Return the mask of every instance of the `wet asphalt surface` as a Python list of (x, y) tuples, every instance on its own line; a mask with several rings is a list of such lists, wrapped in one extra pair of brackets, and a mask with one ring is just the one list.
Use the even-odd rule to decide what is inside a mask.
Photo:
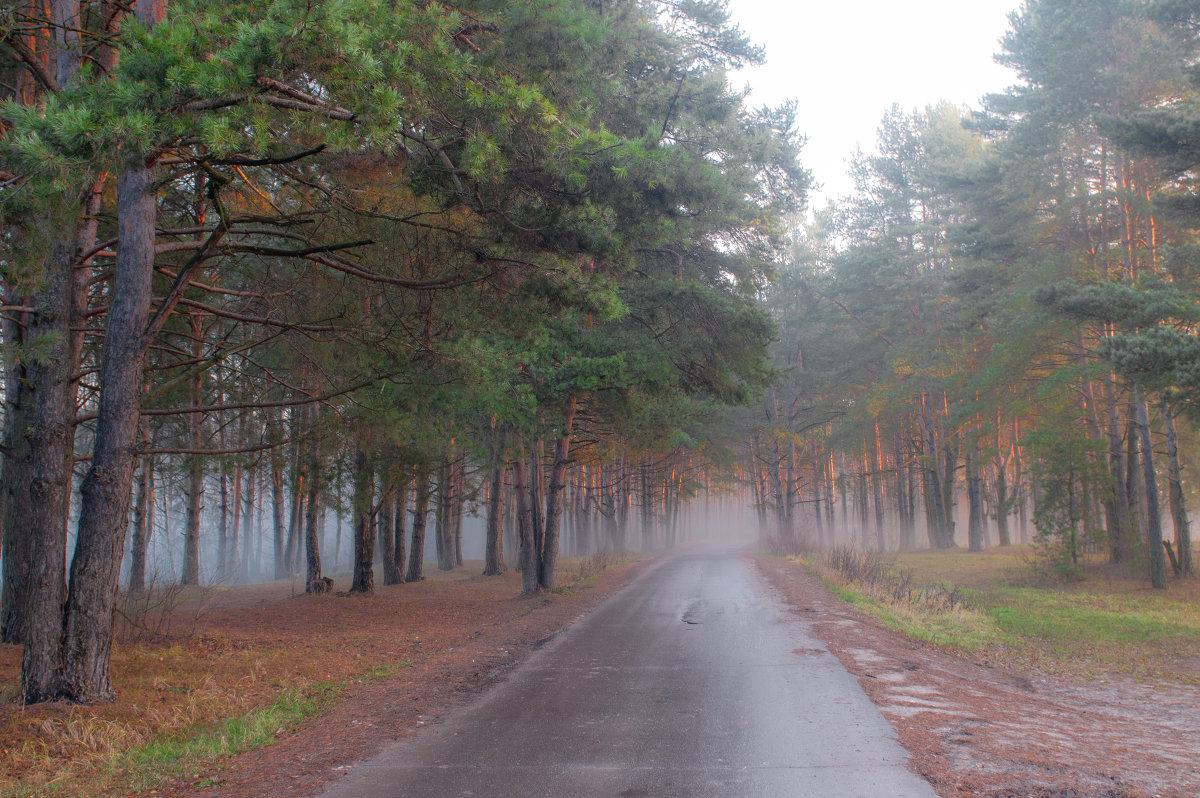
[(885, 719), (820, 641), (807, 635), (799, 618), (787, 611), (733, 548), (697, 548), (663, 560), (543, 649), (480, 699), (356, 767), (325, 796), (331, 798), (390, 796), (596, 797), (807, 796), (814, 798), (933, 798), (931, 786), (904, 768), (908, 757)]

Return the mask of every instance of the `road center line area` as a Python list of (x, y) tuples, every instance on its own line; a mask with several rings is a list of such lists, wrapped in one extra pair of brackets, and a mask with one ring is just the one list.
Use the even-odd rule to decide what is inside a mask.
[(787, 611), (733, 547), (704, 547), (669, 556), (559, 637), (477, 701), (355, 768), (325, 796), (543, 796), (552, 797), (787, 796), (888, 798), (933, 797), (933, 788), (905, 768), (907, 757), (891, 727), (821, 641), (805, 633), (802, 620)]

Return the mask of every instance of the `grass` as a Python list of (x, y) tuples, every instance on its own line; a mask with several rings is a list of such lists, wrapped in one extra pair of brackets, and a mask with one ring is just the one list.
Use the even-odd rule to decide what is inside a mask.
[[(1014, 547), (972, 554), (961, 550), (901, 554), (883, 565), (888, 578), (865, 578), (853, 568), (834, 568), (828, 561), (810, 557), (808, 562), (842, 598), (907, 636), (996, 661), (1096, 677), (1118, 674), (1149, 680), (1200, 685), (1200, 580), (1174, 580), (1166, 591), (1151, 590), (1147, 581), (1105, 566), (1085, 566), (1080, 578), (1066, 582), (1049, 579), (1027, 547)], [(960, 592), (963, 606), (939, 607), (895, 597), (897, 580), (922, 589), (935, 588)]]
[[(519, 574), (481, 580), (474, 562), (469, 568), (445, 574), (433, 570), (421, 584), (378, 588), (373, 598), (295, 595), (289, 582), (210, 590), (207, 595), (176, 595), (137, 615), (137, 624), (128, 624), (113, 649), (113, 675), (120, 698), (116, 703), (90, 706), (45, 705), (23, 708), (16, 699), (21, 649), (0, 645), (0, 735), (0, 796), (60, 796), (64, 798), (140, 794), (171, 781), (197, 782), (234, 754), (271, 743), (279, 734), (328, 709), (344, 697), (349, 686), (395, 677), (418, 655), (430, 655), (458, 645), (478, 628), (479, 607), (487, 606), (496, 623), (528, 613), (527, 605), (510, 600), (519, 593)], [(171, 620), (155, 616), (159, 611), (173, 612)]]
[[(21, 647), (0, 645), (0, 797), (54, 796), (65, 798), (144, 794), (169, 783), (217, 784), (223, 762), (237, 753), (271, 744), (281, 734), (326, 711), (346, 697), (354, 686), (399, 676), (417, 657), (432, 656), (462, 645), (484, 624), (501, 624), (520, 619), (545, 604), (518, 600), (521, 574), (511, 571), (499, 577), (479, 577), (483, 563), (467, 562), (466, 568), (446, 573), (427, 568), (425, 582), (385, 587), (379, 581), (372, 597), (307, 596), (289, 580), (262, 585), (182, 590), (172, 585), (122, 606), (120, 635), (114, 645), (112, 670), (119, 701), (95, 706), (44, 705), (25, 708), (18, 703)], [(560, 575), (568, 592), (593, 586), (604, 570), (625, 562), (602, 552), (588, 557), (562, 561)], [(345, 577), (334, 575), (344, 590)]]

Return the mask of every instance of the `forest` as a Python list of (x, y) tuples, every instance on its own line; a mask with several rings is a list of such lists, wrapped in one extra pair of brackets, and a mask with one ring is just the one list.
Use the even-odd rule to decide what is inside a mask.
[(719, 0), (549, 0), (444, 3), (144, 0), (134, 2), (9, 2), (0, 14), (0, 206), (4, 392), (0, 638), (22, 646), (22, 702), (113, 700), (110, 665), (117, 597), (171, 584), (231, 584), (301, 576), (307, 592), (328, 592), (343, 571), (351, 595), (423, 578), (428, 548), (440, 570), (459, 569), (477, 537), (486, 575), (518, 567), (525, 595), (557, 589), (563, 553), (657, 549), (745, 516), (765, 545), (780, 552), (847, 544), (878, 551), (1037, 542), (1064, 567), (1095, 556), (1129, 566), (1157, 587), (1193, 571), (1185, 470), (1200, 379), (1196, 204), (1200, 4), (1189, 0), (1026, 0), (997, 54), (1020, 81), (976, 108), (891, 109), (874, 148), (854, 160), (855, 193), (806, 215), (810, 177), (802, 165), (804, 116), (834, 109), (751, 108), (729, 72), (762, 59)]

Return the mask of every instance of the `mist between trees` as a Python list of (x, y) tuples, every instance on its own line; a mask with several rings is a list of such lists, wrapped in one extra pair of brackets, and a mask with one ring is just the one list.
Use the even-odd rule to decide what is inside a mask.
[[(1194, 570), (1187, 502), (1197, 487), (1184, 468), (1196, 446), (1198, 282), (1196, 183), (1200, 135), (1196, 71), (1200, 4), (1172, 0), (1030, 0), (1015, 13), (996, 59), (1014, 69), (1019, 83), (970, 111), (945, 104), (910, 111), (895, 106), (882, 118), (874, 150), (859, 153), (850, 167), (856, 190), (820, 211), (797, 236), (793, 255), (763, 299), (780, 331), (774, 361), (784, 376), (768, 393), (750, 446), (762, 524), (783, 547), (851, 542), (865, 549), (1002, 545), (1031, 541), (1064, 573), (1097, 558), (1128, 566), (1158, 588)], [(1163, 506), (1174, 533), (1164, 541)]]
[(164, 579), (191, 584), (302, 576), (308, 591), (330, 590), (329, 569), (349, 568), (348, 593), (372, 592), (379, 562), (384, 582), (421, 579), (427, 544), (442, 569), (462, 566), (472, 512), (484, 518), (488, 574), (520, 562), (526, 594), (557, 587), (560, 551), (663, 544), (679, 534), (682, 504), (710, 467), (705, 426), (768, 385), (771, 325), (756, 301), (785, 247), (785, 216), (798, 211), (806, 186), (792, 108), (749, 110), (724, 71), (761, 58), (716, 4), (663, 2), (474, 4), (237, 2), (54, 3), (12, 3), (0, 18), (4, 133), (2, 162), (5, 410), (2, 638), (23, 645), (22, 699), (111, 700), (112, 617), (124, 567), (130, 591)]
[[(22, 700), (112, 700), (109, 664), (116, 593), (167, 580), (190, 584), (300, 577), (306, 590), (364, 593), (483, 555), (486, 574), (520, 566), (525, 594), (557, 588), (560, 555), (661, 547), (705, 533), (738, 534), (751, 528), (780, 549), (854, 541), (867, 548), (934, 546), (983, 545), (1035, 534), (1071, 561), (1097, 548), (1164, 583), (1167, 551), (1182, 575), (1191, 570), (1182, 465), (1195, 378), (1191, 84), (1196, 18), (1186, 2), (1028, 2), (1003, 46), (1025, 83), (973, 113), (946, 106), (885, 117), (878, 151), (855, 162), (858, 192), (797, 226), (807, 186), (796, 107), (748, 109), (725, 70), (761, 59), (717, 2), (330, 3), (139, 1), (133, 4), (17, 3), (0, 19), (3, 150), (0, 179), (4, 300), (3, 640), (23, 644)], [(1176, 544), (1162, 546), (1158, 485), (1168, 493)]]

